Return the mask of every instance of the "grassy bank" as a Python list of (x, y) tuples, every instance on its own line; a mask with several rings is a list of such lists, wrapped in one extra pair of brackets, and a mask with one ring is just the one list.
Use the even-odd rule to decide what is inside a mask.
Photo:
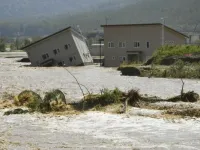
[(121, 65), (118, 70), (122, 72), (122, 75), (138, 76), (143, 77), (152, 77), (171, 78), (182, 78), (195, 79), (199, 79), (200, 77), (200, 63), (187, 63), (180, 60), (179, 60), (170, 66), (164, 66), (152, 64), (151, 66), (140, 66), (132, 64), (127, 65)]
[(46, 93), (45, 97), (43, 99), (36, 93), (32, 91), (25, 91), (21, 92), (18, 96), (13, 96), (9, 94), (5, 94), (3, 98), (5, 100), (0, 100), (0, 109), (7, 108), (13, 108), (5, 113), (5, 115), (20, 114), (30, 113), (34, 112), (38, 112), (47, 114), (64, 115), (80, 114), (84, 111), (100, 111), (119, 114), (127, 112), (131, 107), (135, 107), (147, 109), (151, 109), (164, 110), (163, 115), (168, 114), (166, 115), (181, 116), (200, 117), (199, 113), (200, 109), (196, 108), (186, 108), (188, 109), (183, 108), (169, 107), (160, 106), (156, 105), (157, 103), (166, 102), (172, 103), (176, 104), (177, 102), (188, 103), (196, 103), (199, 99), (199, 95), (193, 92), (181, 93), (183, 94), (178, 96), (166, 99), (162, 99), (157, 97), (150, 97), (141, 95), (138, 90), (131, 90), (127, 92), (123, 92), (116, 88), (117, 89), (111, 90), (106, 89), (102, 90), (100, 94), (90, 94), (84, 97), (80, 102), (74, 103), (67, 103), (64, 94), (59, 90), (54, 90)]
[(153, 63), (158, 64), (160, 64), (163, 59), (171, 56), (184, 56), (188, 54), (200, 54), (200, 46), (192, 45), (179, 45), (171, 46), (168, 45), (161, 47), (157, 49), (153, 55), (154, 61), (153, 59)]

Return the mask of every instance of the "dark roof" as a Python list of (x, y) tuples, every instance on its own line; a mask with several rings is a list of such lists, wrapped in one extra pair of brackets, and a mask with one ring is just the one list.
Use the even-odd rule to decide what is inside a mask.
[(154, 25), (163, 25), (160, 23), (147, 23), (145, 24), (117, 24), (105, 25), (101, 25), (101, 27), (108, 27), (121, 26), (141, 26)]
[[(101, 27), (112, 27), (127, 26), (144, 26), (159, 25), (164, 25), (161, 23), (147, 23), (145, 24), (115, 24), (111, 25), (113, 24), (109, 25), (101, 25)], [(166, 28), (179, 34), (185, 37), (189, 37), (188, 36), (176, 30), (165, 25), (164, 24), (165, 28)]]
[(53, 36), (68, 30), (72, 30), (74, 33), (78, 34), (80, 33), (74, 30), (76, 29), (73, 29), (73, 28), (69, 26), (69, 27), (63, 29), (48, 36), (46, 36), (46, 37), (32, 43), (26, 46), (21, 48), (21, 50), (25, 49), (36, 44), (49, 38)]

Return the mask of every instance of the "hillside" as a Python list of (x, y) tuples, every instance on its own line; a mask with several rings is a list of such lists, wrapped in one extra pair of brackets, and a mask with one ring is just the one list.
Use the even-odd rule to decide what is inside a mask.
[(1, 0), (0, 9), (0, 20), (12, 20), (28, 18), (32, 18), (49, 17), (49, 16), (54, 17), (61, 14), (74, 14), (86, 11), (102, 9), (112, 9), (117, 8), (121, 6), (126, 6), (127, 4), (134, 3), (134, 1), (138, 1), (136, 0), (107, 0), (75, 0), (77, 1), (71, 0)]
[[(135, 4), (129, 5), (119, 10), (106, 11), (102, 12), (96, 12), (90, 13), (90, 12), (79, 15), (73, 16), (73, 18), (66, 18), (72, 25), (75, 24), (81, 24), (83, 29), (88, 30), (92, 29), (91, 28), (91, 27), (96, 28), (98, 28), (100, 24), (105, 24), (105, 15), (109, 18), (108, 22), (109, 24), (132, 23), (142, 23), (157, 22), (161, 22), (161, 17), (165, 17), (166, 24), (178, 30), (185, 31), (192, 31), (197, 23), (200, 23), (200, 9), (199, 8), (200, 4), (200, 0), (147, 0), (143, 0)], [(197, 29), (198, 30), (200, 31), (200, 24), (199, 25)]]
[[(142, 23), (157, 22), (161, 22), (161, 17), (165, 17), (166, 23), (169, 26), (181, 31), (193, 31), (196, 24), (200, 22), (200, 9), (197, 8), (200, 6), (200, 0), (133, 0), (110, 0), (112, 1), (103, 0), (99, 1), (95, 0), (91, 2), (90, 0), (84, 0), (85, 3), (81, 3), (81, 0), (77, 0), (75, 3), (73, 0), (68, 0), (67, 3), (69, 7), (65, 5), (59, 6), (63, 4), (64, 0), (60, 0), (56, 1), (56, 5), (54, 4), (55, 0), (50, 0), (47, 8), (46, 4), (42, 5), (38, 8), (42, 9), (42, 6), (46, 6), (42, 13), (39, 17), (35, 17), (34, 15), (30, 15), (33, 10), (34, 13), (34, 9), (25, 10), (23, 9), (22, 13), (29, 12), (21, 19), (17, 19), (17, 21), (13, 21), (13, 19), (6, 21), (1, 21), (0, 26), (0, 30), (2, 33), (2, 35), (12, 35), (18, 31), (23, 35), (42, 35), (51, 33), (67, 26), (73, 26), (80, 25), (81, 29), (85, 32), (90, 31), (96, 29), (100, 29), (100, 25), (105, 24), (106, 16), (108, 24), (131, 23)], [(33, 3), (37, 1), (41, 3), (46, 0), (35, 0)], [(200, 32), (200, 23), (196, 30)], [(38, 15), (40, 11), (36, 11)], [(30, 0), (26, 1), (30, 3)], [(23, 6), (28, 9), (27, 7)]]

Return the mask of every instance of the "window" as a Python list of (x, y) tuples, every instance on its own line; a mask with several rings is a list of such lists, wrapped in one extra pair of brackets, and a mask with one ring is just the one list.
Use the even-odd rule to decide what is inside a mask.
[(119, 59), (121, 61), (126, 61), (126, 57), (124, 56), (120, 56)]
[(67, 51), (70, 47), (71, 49), (71, 45), (69, 44), (67, 44), (64, 46)]
[(68, 50), (69, 49), (68, 45), (65, 45), (65, 49)]
[(57, 50), (55, 50), (57, 49), (53, 50), (53, 52), (56, 56), (57, 54)]
[(147, 42), (147, 48), (151, 47), (150, 46), (150, 42)]
[(124, 55), (123, 57), (123, 61), (126, 61), (126, 57)]
[(121, 48), (125, 48), (126, 46), (126, 42), (119, 42), (119, 47)]
[(114, 43), (112, 42), (108, 42), (108, 48), (114, 48)]
[(42, 57), (44, 60), (50, 57), (49, 56), (46, 52), (46, 54), (43, 54)]
[(112, 60), (115, 60), (117, 58), (114, 56), (112, 56)]
[(73, 61), (73, 57), (69, 57), (69, 61), (72, 62)]
[(66, 64), (64, 63), (66, 62), (62, 61), (58, 63), (58, 66), (64, 66)]
[(58, 49), (54, 49), (53, 52), (56, 56), (58, 53), (60, 53), (60, 50)]
[(139, 48), (140, 46), (140, 42), (134, 42), (134, 46), (135, 48)]

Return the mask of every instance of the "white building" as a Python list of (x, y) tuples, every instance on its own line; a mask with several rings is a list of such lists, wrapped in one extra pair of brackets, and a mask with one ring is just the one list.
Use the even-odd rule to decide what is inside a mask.
[(104, 56), (104, 50), (103, 52), (104, 47), (104, 43), (100, 43), (102, 44), (99, 43), (97, 44), (93, 44), (90, 46), (90, 50), (91, 56)]
[(93, 63), (93, 60), (90, 54), (89, 50), (85, 41), (85, 37), (84, 37), (79, 33), (70, 27), (64, 29), (46, 37), (31, 44), (22, 48), (22, 49), (26, 51), (29, 58), (33, 66), (38, 66), (57, 65), (74, 66), (85, 65)]

